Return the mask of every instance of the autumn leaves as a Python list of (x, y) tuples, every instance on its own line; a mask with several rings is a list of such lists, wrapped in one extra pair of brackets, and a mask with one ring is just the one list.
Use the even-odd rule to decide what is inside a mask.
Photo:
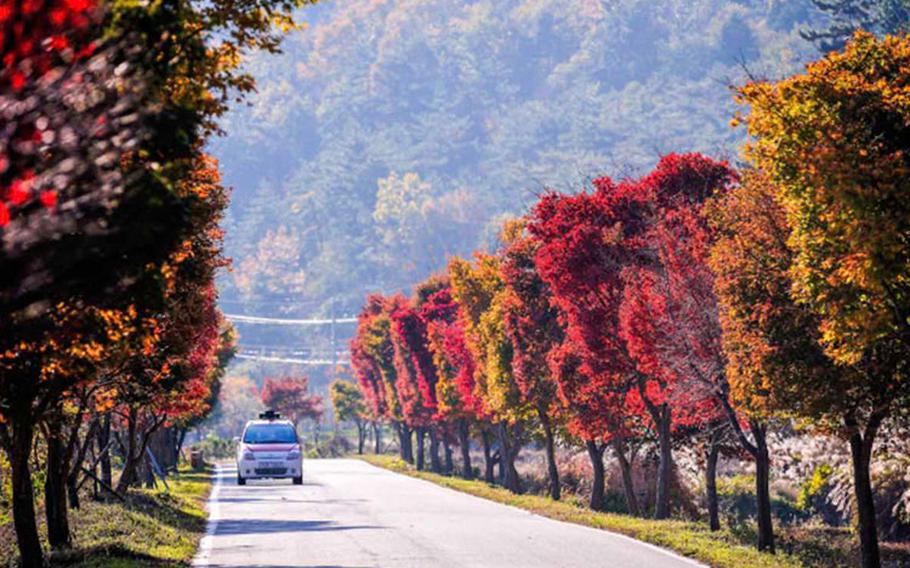
[[(596, 470), (607, 447), (623, 458), (629, 445), (651, 445), (659, 461), (654, 517), (670, 516), (673, 445), (723, 428), (757, 463), (759, 548), (774, 551), (769, 492), (770, 462), (766, 438), (771, 420), (799, 419), (842, 434), (852, 448), (863, 566), (879, 566), (869, 463), (876, 434), (910, 399), (906, 369), (910, 344), (910, 213), (907, 209), (910, 40), (860, 34), (843, 50), (809, 66), (805, 73), (777, 83), (755, 82), (737, 93), (745, 111), (736, 119), (746, 125), (752, 138), (743, 151), (748, 164), (739, 170), (697, 154), (664, 156), (651, 174), (635, 180), (596, 179), (592, 190), (573, 195), (545, 194), (524, 218), (504, 228), (501, 248), (492, 254), (478, 253), (472, 261), (452, 259), (447, 274), (432, 278), (433, 294), (369, 298), (354, 343), (354, 366), (373, 415), (394, 422), (408, 440), (410, 427), (448, 433), (459, 424), (472, 424), (487, 449), (492, 436), (504, 486), (521, 491), (513, 460), (531, 433), (540, 433), (548, 448), (551, 496), (559, 498), (558, 470), (553, 457), (554, 431), (586, 444)], [(626, 487), (628, 511), (638, 511), (634, 487)], [(431, 309), (435, 297), (446, 309)]]

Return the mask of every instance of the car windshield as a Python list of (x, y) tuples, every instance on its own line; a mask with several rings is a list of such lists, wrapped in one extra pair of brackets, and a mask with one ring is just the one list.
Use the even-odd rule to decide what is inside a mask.
[(297, 438), (295, 430), (290, 424), (255, 424), (249, 426), (246, 430), (243, 439), (243, 443), (250, 444), (274, 444), (279, 443), (283, 444), (292, 443), (297, 443)]

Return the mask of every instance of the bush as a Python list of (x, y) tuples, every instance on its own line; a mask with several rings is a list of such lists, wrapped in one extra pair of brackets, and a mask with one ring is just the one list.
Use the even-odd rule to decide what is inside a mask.
[(190, 449), (197, 449), (202, 451), (205, 458), (214, 460), (231, 458), (235, 456), (237, 448), (237, 442), (233, 439), (222, 438), (214, 433), (209, 433), (203, 440), (192, 445)]
[[(731, 477), (718, 479), (718, 493), (720, 513), (728, 524), (735, 527), (744, 525), (751, 520), (757, 518), (757, 511), (755, 491), (755, 476), (751, 474), (740, 474)], [(787, 526), (806, 521), (811, 517), (810, 513), (799, 508), (795, 502), (778, 495), (772, 495), (772, 513), (779, 524)]]

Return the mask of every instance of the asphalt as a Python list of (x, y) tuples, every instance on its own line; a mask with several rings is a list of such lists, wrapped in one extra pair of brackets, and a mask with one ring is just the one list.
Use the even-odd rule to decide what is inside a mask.
[(250, 481), (245, 487), (236, 486), (234, 467), (221, 467), (209, 504), (209, 527), (193, 565), (214, 567), (335, 568), (429, 568), (433, 567), (510, 568), (607, 567), (626, 568), (691, 568), (700, 564), (649, 545), (612, 533), (547, 519), (527, 512), (450, 490), (424, 481), (386, 471), (357, 460), (307, 460), (304, 465), (304, 486), (292, 486), (290, 480)]

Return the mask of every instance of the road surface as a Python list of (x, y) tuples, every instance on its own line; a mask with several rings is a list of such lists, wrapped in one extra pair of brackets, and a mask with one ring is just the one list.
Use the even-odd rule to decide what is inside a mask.
[(234, 467), (221, 467), (210, 504), (209, 534), (204, 538), (194, 565), (215, 567), (408, 568), (572, 568), (576, 567), (657, 568), (690, 568), (700, 565), (664, 550), (612, 533), (556, 521), (384, 470), (357, 460), (307, 460), (304, 465), (304, 486), (292, 486), (289, 481), (249, 481), (245, 487), (236, 486)]

